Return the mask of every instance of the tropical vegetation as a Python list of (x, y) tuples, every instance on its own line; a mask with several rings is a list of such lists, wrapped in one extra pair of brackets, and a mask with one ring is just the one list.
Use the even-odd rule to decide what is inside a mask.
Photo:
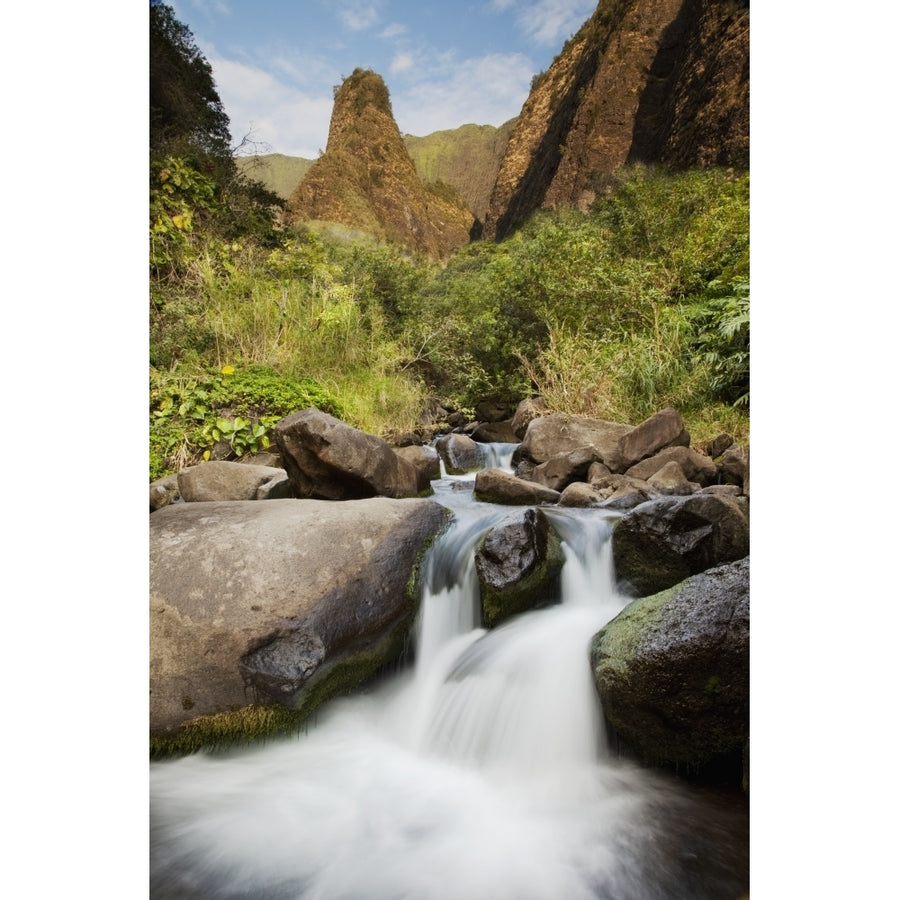
[(539, 394), (556, 410), (634, 424), (666, 405), (677, 407), (697, 442), (724, 432), (746, 441), (749, 425), (749, 175), (731, 170), (670, 171), (644, 166), (623, 167), (586, 213), (568, 209), (542, 212), (502, 243), (473, 241), (442, 264), (344, 227), (319, 223), (289, 228), (279, 224), (279, 199), (238, 170), (210, 68), (168, 6), (154, 1), (151, 5), (150, 311), (150, 478), (219, 453), (234, 457), (266, 447), (274, 421), (297, 409), (315, 405), (368, 432), (390, 437), (413, 430), (427, 401), (437, 398), (446, 409), (472, 412), (479, 399), (517, 400)]

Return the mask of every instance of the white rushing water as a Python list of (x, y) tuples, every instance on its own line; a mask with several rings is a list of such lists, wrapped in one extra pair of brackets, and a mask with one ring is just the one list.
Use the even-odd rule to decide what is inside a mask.
[(364, 694), (327, 703), (306, 734), (237, 752), (198, 755), (151, 765), (151, 897), (301, 898), (308, 900), (576, 900), (580, 898), (733, 900), (746, 889), (746, 817), (669, 779), (616, 759), (608, 748), (588, 657), (590, 637), (626, 604), (615, 592), (609, 550), (610, 519), (598, 511), (547, 509), (566, 554), (560, 605), (525, 614), (488, 633), (479, 626), (474, 547), (511, 510), (473, 502), (465, 479), (441, 479), (437, 498), (455, 511), (455, 522), (430, 551), (415, 638), (415, 664)]

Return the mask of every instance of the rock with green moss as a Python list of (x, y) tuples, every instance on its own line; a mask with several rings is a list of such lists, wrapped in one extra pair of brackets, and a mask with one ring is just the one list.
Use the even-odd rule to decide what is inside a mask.
[(349, 690), (401, 653), (418, 607), (417, 569), (427, 545), (446, 523), (447, 510), (430, 500), (373, 498), (341, 503), (313, 500), (232, 501), (176, 504), (157, 511), (150, 518), (150, 729), (158, 751), (168, 743), (175, 749), (188, 729), (195, 743), (241, 732), (247, 706), (288, 708), (287, 720), (299, 721), (330, 696)]
[(495, 627), (515, 615), (559, 600), (559, 578), (564, 559), (559, 538), (550, 526), (546, 514), (538, 508), (531, 508), (512, 515), (487, 533), (476, 552), (475, 559), (480, 588), (483, 622), (487, 628)]
[(605, 714), (620, 740), (647, 764), (671, 767), (686, 773), (728, 773), (737, 780), (741, 777), (744, 750), (749, 739), (749, 557), (702, 572), (661, 593), (633, 601), (592, 639), (590, 654), (592, 669)]
[(614, 562), (620, 592), (633, 597), (648, 596), (668, 588), (691, 576), (723, 563), (743, 558), (749, 553), (749, 518), (746, 507), (732, 497), (713, 494), (698, 493), (693, 495), (652, 500), (637, 505), (623, 516), (616, 524), (612, 540)]

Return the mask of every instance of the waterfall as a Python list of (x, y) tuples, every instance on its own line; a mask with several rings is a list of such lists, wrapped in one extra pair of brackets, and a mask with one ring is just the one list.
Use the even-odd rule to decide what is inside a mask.
[(661, 775), (616, 758), (605, 744), (602, 717), (588, 661), (589, 639), (627, 603), (616, 594), (610, 555), (611, 513), (594, 510), (545, 509), (563, 543), (564, 559), (560, 604), (519, 616), (490, 632), (480, 627), (474, 553), (480, 538), (510, 513), (509, 508), (474, 502), (466, 481), (444, 478), (436, 483), (436, 499), (454, 510), (454, 522), (430, 549), (423, 571), (424, 592), (414, 637), (415, 663), (378, 687), (325, 705), (306, 734), (242, 751), (203, 754), (151, 765), (151, 897), (302, 898), (306, 900), (574, 900), (603, 897), (612, 900), (733, 900), (747, 889), (746, 814)]

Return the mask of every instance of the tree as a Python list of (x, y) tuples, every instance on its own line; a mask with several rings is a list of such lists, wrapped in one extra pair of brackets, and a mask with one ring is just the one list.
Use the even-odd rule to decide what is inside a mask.
[(224, 110), (213, 79), (211, 66), (197, 47), (192, 34), (186, 25), (176, 20), (173, 9), (159, 0), (150, 0), (150, 141), (151, 159), (167, 155), (206, 157), (208, 161), (231, 161), (229, 119)]

